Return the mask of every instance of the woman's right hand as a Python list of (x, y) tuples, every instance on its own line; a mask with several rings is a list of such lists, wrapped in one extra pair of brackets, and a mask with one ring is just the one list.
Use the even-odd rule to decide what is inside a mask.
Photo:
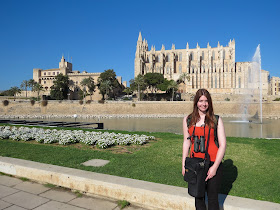
[(185, 173), (185, 167), (183, 165), (182, 170), (182, 174), (184, 177)]

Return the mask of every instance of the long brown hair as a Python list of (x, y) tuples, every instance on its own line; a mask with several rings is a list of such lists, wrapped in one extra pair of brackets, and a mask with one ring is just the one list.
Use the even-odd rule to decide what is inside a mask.
[(198, 110), (197, 104), (201, 96), (205, 96), (207, 98), (208, 102), (208, 108), (206, 112), (205, 120), (205, 124), (211, 128), (214, 128), (215, 123), (213, 122), (216, 120), (214, 116), (214, 112), (213, 108), (212, 99), (210, 93), (205, 89), (199, 89), (196, 93), (195, 97), (194, 98), (193, 112), (189, 115), (191, 115), (191, 119), (189, 124), (189, 128), (190, 127), (194, 125), (199, 121), (200, 117)]

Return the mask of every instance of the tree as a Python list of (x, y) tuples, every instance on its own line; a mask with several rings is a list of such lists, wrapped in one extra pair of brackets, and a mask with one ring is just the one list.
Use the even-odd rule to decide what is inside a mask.
[(16, 94), (21, 93), (21, 89), (15, 86), (11, 87), (9, 90), (9, 94), (15, 97), (14, 98), (15, 100)]
[(92, 77), (88, 77), (88, 78), (83, 79), (80, 84), (82, 85), (80, 86), (87, 87), (90, 94), (90, 97), (92, 101), (92, 95), (95, 90), (96, 84), (95, 86), (94, 79)]
[(158, 73), (148, 73), (144, 75), (144, 80), (147, 85), (147, 86), (150, 90), (152, 93), (156, 93), (156, 92), (158, 89), (158, 85), (164, 82), (164, 76), (162, 74)]
[(98, 77), (98, 83), (97, 85), (104, 100), (104, 96), (107, 95), (107, 98), (111, 97), (114, 98), (122, 93), (124, 86), (118, 82), (118, 81), (116, 78), (116, 74), (113, 69), (107, 69), (109, 70), (105, 70), (102, 74), (101, 72), (99, 79)]
[(26, 99), (27, 97), (27, 89), (29, 86), (29, 82), (27, 80), (23, 80), (20, 86), (21, 90), (24, 90), (26, 93)]
[(69, 77), (67, 75), (59, 74), (55, 77), (55, 78), (53, 82), (54, 84), (51, 88), (50, 95), (52, 99), (59, 100), (67, 99), (67, 95), (69, 92)]
[(30, 79), (29, 81), (28, 79), (28, 85), (31, 89), (33, 92), (34, 87), (37, 83), (34, 79)]
[(138, 97), (137, 95), (139, 102), (141, 99), (141, 94), (145, 89), (146, 91), (147, 86), (146, 82), (145, 84), (144, 76), (140, 74), (133, 80), (130, 80), (130, 86), (133, 91), (137, 91), (138, 95)]
[(179, 87), (178, 83), (173, 80), (170, 80), (169, 83), (168, 87), (166, 88), (172, 91), (172, 94), (171, 101), (173, 101), (174, 95), (174, 93), (177, 89), (178, 91), (178, 85)]
[(106, 99), (108, 99), (110, 91), (113, 89), (113, 85), (112, 87), (111, 82), (110, 80), (104, 80), (106, 81), (102, 81), (99, 87), (100, 91), (102, 93), (103, 101), (105, 98), (104, 96), (106, 95), (107, 96)]
[(123, 90), (124, 94), (125, 92), (127, 96), (128, 95), (132, 93), (133, 91), (132, 92), (131, 88), (127, 87)]
[(178, 81), (180, 85), (181, 81), (182, 82), (185, 84), (185, 81), (188, 80), (189, 82), (190, 78), (190, 77), (188, 73), (185, 72), (181, 74)]
[(37, 83), (36, 82), (33, 86), (32, 90), (36, 92), (37, 92), (37, 98), (39, 101), (39, 96), (41, 91), (43, 91), (43, 86), (41, 84)]
[(157, 86), (159, 90), (160, 89), (162, 91), (168, 91), (168, 87), (170, 84), (170, 80), (169, 80), (165, 78), (164, 77), (164, 82), (160, 84)]

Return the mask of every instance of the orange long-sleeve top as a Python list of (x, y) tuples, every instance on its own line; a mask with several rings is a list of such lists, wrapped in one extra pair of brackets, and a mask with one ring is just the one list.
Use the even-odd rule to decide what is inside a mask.
[[(208, 153), (210, 156), (210, 161), (214, 162), (216, 159), (218, 148), (215, 143), (214, 138), (215, 138), (214, 133), (214, 128), (210, 129), (210, 137), (209, 142)], [(194, 135), (199, 136), (204, 136), (204, 128), (205, 130), (205, 149), (207, 148), (207, 144), (209, 131), (209, 127), (207, 126), (203, 127), (195, 127), (195, 131)], [(195, 139), (191, 138), (191, 144), (192, 142), (191, 149), (191, 154), (190, 152), (191, 157), (203, 158), (205, 157), (205, 153), (198, 152), (194, 152), (194, 140)], [(193, 134), (194, 126), (191, 126), (188, 130), (189, 134), (191, 135)]]

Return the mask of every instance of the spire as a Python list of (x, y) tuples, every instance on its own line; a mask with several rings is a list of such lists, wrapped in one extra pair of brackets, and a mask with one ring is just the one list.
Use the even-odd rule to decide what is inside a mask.
[(162, 51), (166, 50), (165, 49), (165, 46), (162, 44), (161, 52)]
[(211, 48), (211, 45), (210, 47), (209, 43), (208, 41), (207, 48)]
[(142, 41), (142, 39), (141, 30), (139, 33), (138, 41)]
[(200, 48), (198, 44), (198, 41), (197, 44), (196, 48)]
[(172, 50), (175, 50), (175, 44), (172, 44)]
[(186, 49), (189, 49), (189, 45), (187, 41)]
[(220, 44), (218, 40), (218, 44), (217, 47), (220, 47)]

